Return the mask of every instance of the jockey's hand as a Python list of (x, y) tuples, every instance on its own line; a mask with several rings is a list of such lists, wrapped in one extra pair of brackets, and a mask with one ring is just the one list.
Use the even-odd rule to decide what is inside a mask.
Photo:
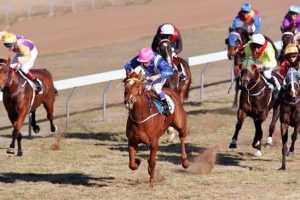
[(158, 75), (154, 75), (149, 78), (149, 80), (153, 82), (160, 78), (160, 74), (156, 74)]
[(14, 69), (18, 69), (22, 66), (21, 65), (20, 63), (12, 63), (14, 64), (10, 64), (10, 67)]

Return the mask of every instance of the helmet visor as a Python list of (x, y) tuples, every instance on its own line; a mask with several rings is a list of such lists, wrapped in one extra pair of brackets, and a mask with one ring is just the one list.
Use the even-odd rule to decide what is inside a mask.
[(4, 43), (4, 46), (8, 48), (10, 48), (15, 44), (13, 43)]

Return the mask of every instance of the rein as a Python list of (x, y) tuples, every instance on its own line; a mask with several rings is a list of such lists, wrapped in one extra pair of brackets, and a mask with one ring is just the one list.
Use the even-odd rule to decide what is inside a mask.
[[(138, 124), (144, 123), (145, 122), (155, 116), (159, 114), (159, 112), (155, 113), (151, 115), (150, 115), (144, 119), (139, 121), (135, 120), (132, 115), (130, 111), (129, 114), (129, 116), (132, 121)], [(129, 78), (124, 82), (134, 81), (141, 82), (138, 78)], [(145, 96), (147, 97), (146, 94)]]

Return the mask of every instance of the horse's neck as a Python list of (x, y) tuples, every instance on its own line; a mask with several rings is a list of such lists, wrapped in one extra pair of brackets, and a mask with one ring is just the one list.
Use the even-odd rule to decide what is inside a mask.
[(150, 115), (150, 110), (149, 105), (150, 101), (152, 101), (151, 99), (147, 97), (143, 92), (138, 98), (138, 100), (134, 103), (133, 110), (134, 115), (135, 119), (135, 120), (140, 121), (138, 120), (144, 119)]
[(258, 78), (255, 79), (257, 80), (252, 80), (250, 84), (248, 86), (248, 90), (252, 93), (258, 92), (262, 90), (266, 85), (267, 87), (267, 85), (263, 77), (262, 78), (262, 74), (261, 76), (259, 73)]
[(13, 94), (22, 89), (23, 85), (23, 84), (25, 81), (23, 77), (19, 74), (21, 72), (15, 72), (15, 71), (11, 69), (8, 76), (8, 82), (6, 88), (7, 88), (6, 91), (7, 92), (11, 94)]

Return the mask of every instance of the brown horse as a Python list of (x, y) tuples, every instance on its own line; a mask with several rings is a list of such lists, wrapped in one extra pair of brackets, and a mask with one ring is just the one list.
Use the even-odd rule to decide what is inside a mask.
[[(255, 127), (255, 136), (252, 144), (253, 148), (257, 149), (255, 156), (261, 156), (261, 141), (263, 136), (263, 132), (261, 126), (267, 117), (269, 112), (273, 107), (275, 100), (274, 95), (272, 95), (272, 91), (269, 89), (265, 79), (260, 72), (260, 68), (256, 65), (256, 61), (251, 58), (244, 59), (243, 65), (241, 65), (241, 83), (243, 88), (240, 95), (240, 101), (237, 116), (238, 122), (237, 120), (235, 131), (229, 148), (236, 148), (237, 146), (236, 142), (237, 142), (238, 135), (244, 121), (247, 116), (251, 117), (254, 121)], [(279, 117), (279, 108), (277, 107), (273, 109), (273, 116), (272, 121), (269, 127), (269, 135), (268, 142), (271, 146), (272, 136), (275, 129), (277, 121)], [(282, 82), (282, 77), (275, 75), (281, 84)]]
[(234, 33), (230, 27), (229, 29), (229, 35), (227, 39), (226, 37), (225, 43), (227, 46), (227, 56), (229, 60), (235, 59), (234, 60), (234, 65), (235, 85), (235, 94), (234, 101), (232, 107), (237, 107), (238, 103), (238, 97), (240, 84), (239, 75), (239, 69), (238, 71), (239, 66), (243, 61), (245, 56), (244, 55), (244, 46), (250, 39), (247, 32), (241, 28), (237, 28), (237, 29)]
[(168, 116), (163, 115), (159, 113), (153, 102), (153, 94), (149, 91), (145, 91), (144, 84), (141, 80), (141, 71), (138, 75), (134, 72), (126, 72), (127, 78), (123, 79), (125, 89), (124, 94), (124, 102), (129, 112), (126, 129), (126, 135), (128, 139), (129, 163), (129, 168), (133, 170), (137, 170), (140, 164), (140, 160), (135, 158), (137, 146), (140, 142), (150, 147), (150, 157), (148, 161), (148, 172), (150, 176), (150, 188), (154, 187), (154, 173), (156, 161), (155, 159), (158, 148), (158, 143), (159, 137), (165, 133), (166, 129), (170, 126), (174, 127), (179, 132), (179, 136), (181, 143), (181, 151), (182, 167), (187, 168), (189, 164), (185, 148), (185, 140), (187, 132), (186, 114), (178, 96), (175, 92), (168, 88), (164, 88), (164, 92), (170, 96), (175, 103), (174, 113)]
[(283, 30), (282, 31), (282, 36), (281, 40), (282, 42), (282, 46), (278, 60), (281, 61), (283, 61), (284, 57), (284, 52), (287, 45), (291, 43), (293, 44), (297, 43), (296, 42), (294, 38), (295, 34), (299, 31), (298, 28), (294, 27), (295, 28), (290, 28)]
[(49, 119), (52, 132), (55, 132), (57, 128), (53, 123), (53, 108), (55, 97), (57, 93), (56, 89), (54, 87), (52, 78), (51, 73), (44, 69), (38, 70), (32, 70), (38, 79), (42, 81), (43, 87), (43, 94), (37, 94), (32, 88), (20, 70), (15, 71), (15, 70), (8, 66), (9, 61), (1, 59), (0, 64), (0, 88), (3, 93), (3, 103), (8, 114), (9, 119), (13, 126), (12, 137), (12, 141), (7, 151), (8, 154), (14, 154), (15, 141), (17, 138), (18, 146), (18, 151), (17, 155), (22, 157), (22, 149), (21, 144), (22, 136), (20, 130), (24, 123), (26, 116), (30, 113), (32, 113), (31, 125), (35, 133), (39, 132), (40, 128), (36, 123), (35, 116), (35, 111), (42, 103), (47, 113), (47, 118)]
[[(286, 156), (294, 154), (294, 146), (298, 135), (300, 131), (300, 95), (299, 78), (298, 71), (293, 68), (290, 68), (287, 73), (287, 77), (285, 79), (285, 86), (283, 92), (281, 92), (282, 96), (281, 95), (280, 112), (281, 131), (282, 143), (282, 165), (280, 170), (286, 170)], [(289, 126), (295, 127), (291, 138), (292, 142), (288, 152), (287, 140), (288, 142), (288, 130)]]
[(166, 80), (165, 86), (169, 87), (171, 89), (179, 94), (181, 102), (183, 103), (184, 101), (188, 99), (190, 87), (192, 81), (190, 68), (187, 62), (183, 59), (179, 57), (173, 57), (172, 54), (172, 46), (170, 40), (166, 39), (164, 39), (160, 41), (158, 48), (158, 53), (167, 61), (170, 66), (175, 66), (176, 69), (177, 69), (176, 64), (172, 61), (176, 61), (174, 60), (178, 58), (177, 65), (181, 65), (181, 68), (184, 70), (186, 78), (182, 81), (179, 81), (179, 76), (178, 69), (174, 71), (173, 76)]

